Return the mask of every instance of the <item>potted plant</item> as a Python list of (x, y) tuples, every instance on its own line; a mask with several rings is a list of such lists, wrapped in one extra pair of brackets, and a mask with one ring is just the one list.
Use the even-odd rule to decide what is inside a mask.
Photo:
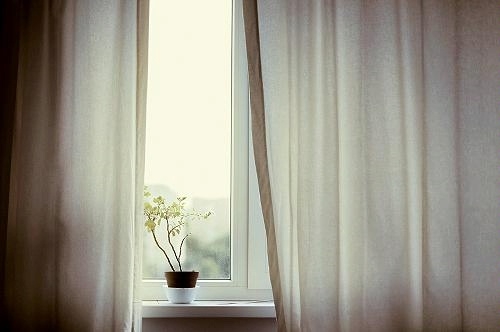
[[(183, 271), (181, 257), (184, 244), (190, 233), (185, 234), (182, 232), (188, 223), (198, 220), (206, 220), (212, 213), (210, 212), (202, 213), (192, 210), (185, 209), (186, 197), (178, 197), (168, 205), (162, 196), (153, 197), (146, 186), (144, 192), (145, 201), (144, 206), (145, 226), (150, 233), (157, 247), (161, 250), (167, 261), (171, 271), (165, 272), (165, 276), (167, 284), (167, 295), (170, 301), (174, 303), (188, 303), (193, 301), (196, 284), (199, 273), (198, 271)], [(170, 248), (170, 253), (167, 253), (158, 240), (157, 231), (162, 229), (166, 232), (166, 240)]]

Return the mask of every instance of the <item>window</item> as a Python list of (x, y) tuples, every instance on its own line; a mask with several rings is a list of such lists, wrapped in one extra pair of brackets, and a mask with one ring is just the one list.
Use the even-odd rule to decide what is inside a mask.
[[(151, 0), (150, 5), (149, 67), (146, 136), (146, 162), (145, 183), (154, 195), (162, 194), (169, 202), (177, 196), (189, 196), (188, 204), (200, 212), (210, 211), (214, 213), (210, 220), (191, 224), (183, 255), (183, 268), (200, 270), (198, 299), (272, 299), (267, 266), (264, 231), (252, 151), (249, 142), (249, 115), (247, 73), (241, 0), (199, 1)], [(162, 287), (164, 283), (163, 272), (169, 270), (164, 258), (151, 239), (151, 234), (144, 232), (143, 285), (143, 298), (148, 300), (165, 298)]]

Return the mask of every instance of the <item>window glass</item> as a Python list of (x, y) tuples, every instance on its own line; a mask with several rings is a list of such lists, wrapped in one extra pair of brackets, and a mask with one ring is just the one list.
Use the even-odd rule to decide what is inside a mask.
[[(230, 279), (231, 265), (230, 215), (231, 163), (231, 35), (232, 1), (204, 1), (152, 0), (150, 6), (148, 97), (147, 101), (145, 183), (154, 196), (161, 195), (169, 202), (180, 196), (187, 196), (187, 206), (201, 212), (212, 211), (210, 219), (192, 223), (185, 230), (191, 234), (184, 245), (182, 257), (184, 270), (199, 270), (201, 279)], [(165, 258), (152, 239), (152, 234), (144, 231), (143, 275), (145, 279), (163, 279), (163, 273), (169, 269)], [(156, 235), (167, 251), (166, 233), (159, 230)]]

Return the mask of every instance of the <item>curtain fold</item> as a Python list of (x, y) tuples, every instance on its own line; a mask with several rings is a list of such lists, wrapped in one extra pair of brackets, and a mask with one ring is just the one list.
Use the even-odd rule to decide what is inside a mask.
[(135, 258), (135, 249), (139, 247), (136, 223), (136, 207), (142, 199), (143, 145), (146, 67), (147, 1), (113, 1), (91, 2), (69, 1), (23, 1), (20, 5), (20, 31), (15, 116), (10, 179), (5, 271), (5, 284), (8, 325), (12, 330), (83, 330), (104, 331), (133, 329), (133, 301), (138, 302), (138, 288), (134, 286), (134, 280), (140, 273), (140, 263)]
[(7, 319), (6, 313), (5, 290), (5, 261), (7, 230), (7, 223), (9, 199), (11, 165), (12, 147), (16, 93), (18, 55), (19, 39), (19, 3), (16, 1), (4, 1), (0, 3), (0, 44), (4, 46), (0, 50), (0, 97), (0, 154), (1, 158), (0, 167), (0, 292), (1, 296), (0, 301), (0, 322), (5, 322)]
[(148, 73), (148, 52), (149, 30), (149, 0), (140, 0), (137, 4), (137, 78), (136, 82), (137, 86), (136, 113), (136, 136), (135, 181), (135, 207), (134, 240), (133, 291), (133, 331), (142, 331), (142, 270), (144, 217), (143, 214), (144, 203), (143, 199), (144, 185), (146, 126), (147, 87)]
[[(258, 42), (247, 43), (253, 117), (265, 119), (265, 124), (254, 125), (252, 132), (266, 139), (254, 140), (254, 146), (263, 206), (272, 206), (272, 213), (264, 213), (268, 237), (272, 284), (280, 309), (277, 313), (280, 331), (307, 331), (496, 330), (500, 324), (498, 313), (500, 294), (495, 279), (500, 275), (499, 188), (500, 109), (499, 78), (492, 73), (492, 68), (500, 68), (500, 29), (499, 10), (494, 1), (457, 2), (453, 1), (276, 1), (258, 0), (246, 4), (245, 19), (247, 38), (258, 38)], [(270, 198), (262, 194), (266, 181), (270, 184)], [(262, 74), (254, 67), (261, 62)], [(257, 15), (247, 8), (257, 7)], [(255, 25), (258, 33), (249, 34)]]
[(249, 77), (249, 90), (251, 91), (250, 106), (252, 110), (251, 118), (252, 124), (252, 137), (253, 143), (258, 149), (254, 151), (260, 198), (261, 202), (262, 212), (264, 217), (268, 252), (268, 259), (270, 270), (271, 280), (276, 314), (277, 312), (278, 328), (281, 329), (285, 326), (285, 318), (282, 303), (281, 277), (277, 253), (274, 223), (273, 206), (271, 194), (271, 190), (268, 173), (268, 163), (266, 141), (264, 99), (262, 83), (262, 71), (260, 57), (260, 51), (258, 21), (257, 9), (256, 2), (250, 1), (244, 1), (243, 5), (245, 32), (246, 48), (255, 52), (247, 52), (247, 58)]

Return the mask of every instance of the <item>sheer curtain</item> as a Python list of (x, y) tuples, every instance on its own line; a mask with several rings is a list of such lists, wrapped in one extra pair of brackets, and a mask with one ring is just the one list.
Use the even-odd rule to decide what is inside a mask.
[(147, 1), (110, 1), (17, 1), (19, 21), (9, 23), (19, 25), (18, 69), (14, 80), (16, 95), (15, 108), (5, 110), (14, 115), (8, 189), (9, 203), (5, 248), (5, 316), (4, 327), (21, 331), (41, 330), (98, 331), (133, 330), (133, 308), (141, 308), (133, 275), (140, 275), (140, 263), (134, 256), (135, 247), (140, 247), (142, 224), (136, 216), (142, 201), (142, 175), (147, 33)]
[(245, 1), (245, 18), (250, 79), (255, 153), (267, 232), (271, 275), (280, 331), (474, 331), (499, 330), (500, 288), (498, 284), (500, 273), (500, 171), (500, 75), (500, 8), (497, 1), (298, 1), (259, 1)]

